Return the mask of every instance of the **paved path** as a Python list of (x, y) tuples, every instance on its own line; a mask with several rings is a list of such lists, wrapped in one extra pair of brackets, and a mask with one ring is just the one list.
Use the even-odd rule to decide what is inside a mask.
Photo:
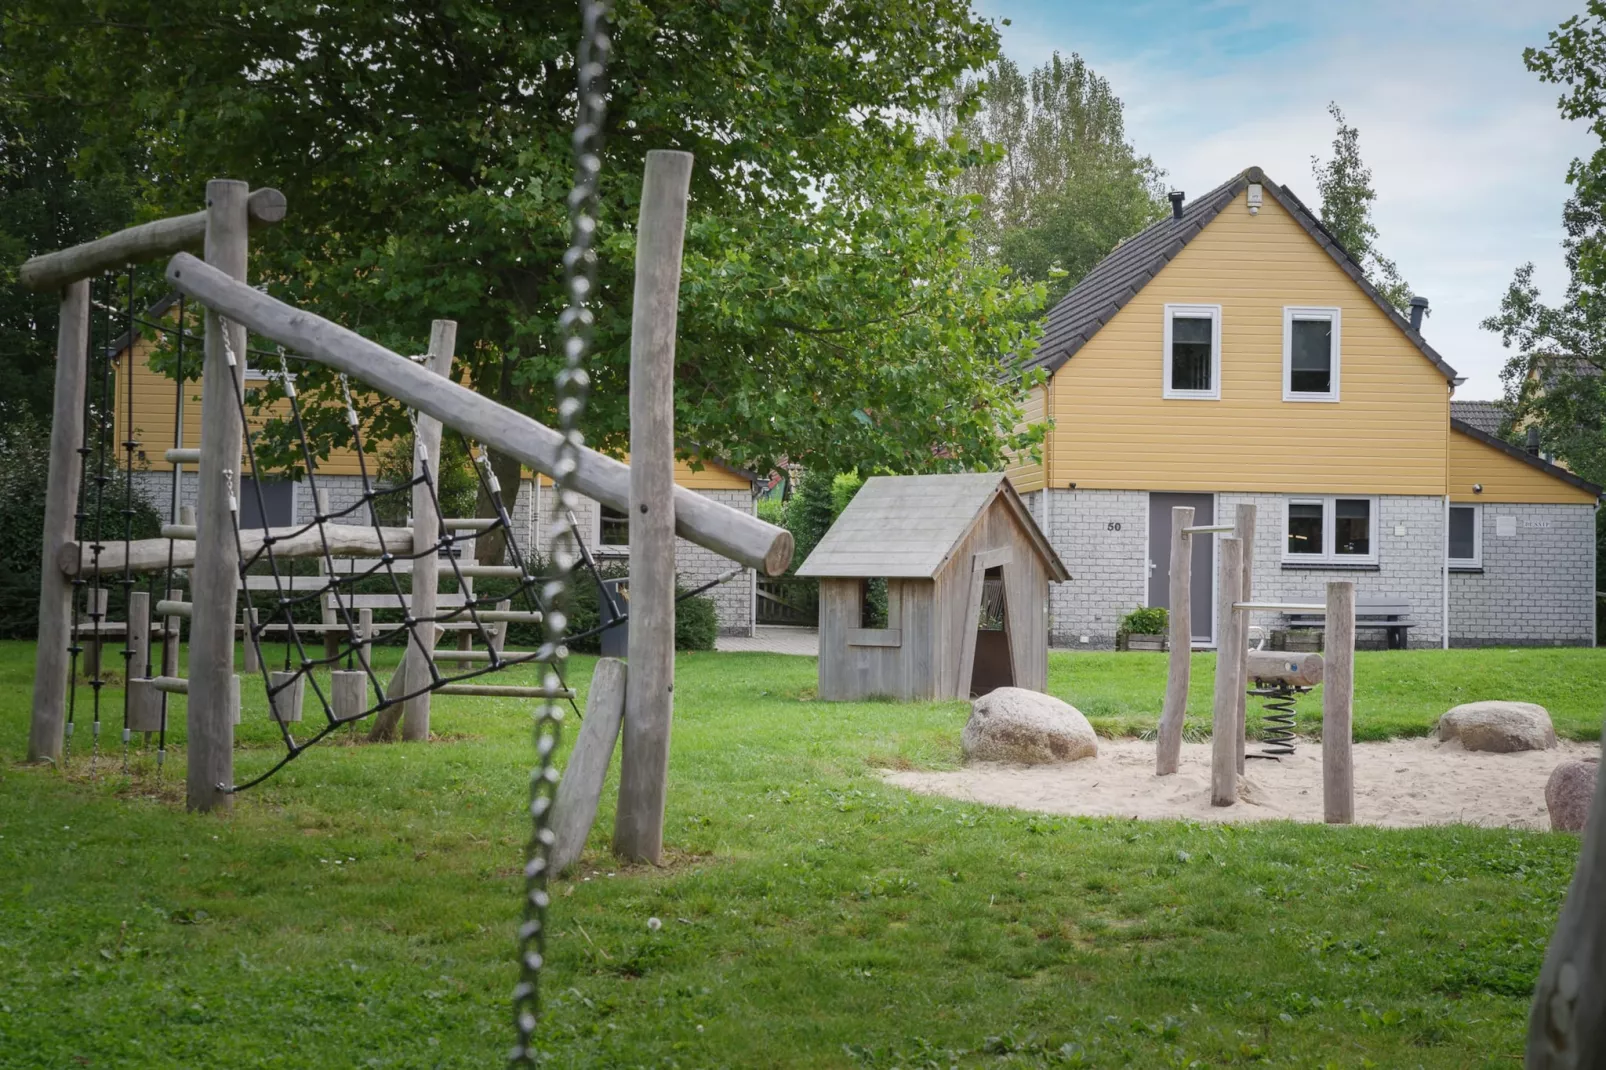
[(758, 652), (810, 656), (817, 656), (819, 644), (818, 630), (810, 628), (761, 626), (756, 628), (754, 637), (736, 636), (719, 636), (716, 641), (716, 649), (725, 652)]

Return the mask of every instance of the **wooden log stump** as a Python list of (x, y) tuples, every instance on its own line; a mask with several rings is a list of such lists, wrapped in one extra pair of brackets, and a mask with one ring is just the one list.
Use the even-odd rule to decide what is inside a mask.
[(305, 679), (304, 674), (292, 671), (274, 671), (269, 674), (270, 719), (281, 724), (301, 722)]
[(331, 673), (331, 708), (337, 720), (353, 720), (361, 716), (368, 709), (368, 674), (360, 670), (336, 670)]

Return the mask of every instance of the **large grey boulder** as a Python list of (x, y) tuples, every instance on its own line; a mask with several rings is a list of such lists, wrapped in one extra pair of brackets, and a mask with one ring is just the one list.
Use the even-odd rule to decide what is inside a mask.
[(1557, 766), (1546, 783), (1545, 796), (1552, 828), (1559, 831), (1582, 832), (1585, 827), (1594, 795), (1599, 764), (1597, 757), (1581, 760), (1566, 761)]
[(1459, 740), (1465, 749), (1474, 751), (1507, 752), (1548, 749), (1556, 746), (1557, 740), (1550, 718), (1545, 708), (1532, 703), (1501, 701), (1481, 701), (1456, 706), (1441, 717), (1437, 728), (1440, 741)]
[(1097, 738), (1087, 719), (1074, 707), (1052, 696), (1021, 688), (1004, 686), (974, 700), (970, 717), (962, 733), (962, 749), (966, 760), (1021, 763), (1030, 765), (1066, 762), (1097, 756)]

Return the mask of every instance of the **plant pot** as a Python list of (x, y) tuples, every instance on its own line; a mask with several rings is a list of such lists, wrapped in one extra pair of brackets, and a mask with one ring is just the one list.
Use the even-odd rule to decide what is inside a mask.
[(1162, 652), (1168, 649), (1168, 637), (1164, 635), (1128, 633), (1117, 636), (1117, 650)]

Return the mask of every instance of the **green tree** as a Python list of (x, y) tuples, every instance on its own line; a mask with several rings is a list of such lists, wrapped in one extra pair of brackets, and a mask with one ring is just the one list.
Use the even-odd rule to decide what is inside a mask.
[(0, 422), (26, 414), (48, 421), (52, 402), (58, 294), (31, 294), (17, 284), (17, 268), (30, 256), (83, 242), (131, 223), (136, 208), (132, 175), (107, 171), (82, 175), (75, 167), (82, 139), (80, 118), (49, 106), (29, 107), (16, 98), (6, 71), (4, 53), (0, 53)]
[(1381, 255), (1376, 246), (1378, 231), (1371, 219), (1371, 207), (1377, 196), (1370, 171), (1361, 160), (1358, 130), (1347, 123), (1343, 112), (1336, 103), (1330, 103), (1328, 110), (1338, 126), (1332, 146), (1333, 158), (1324, 164), (1319, 157), (1312, 156), (1313, 174), (1322, 203), (1321, 222), (1361, 267), (1368, 280), (1401, 314), (1408, 314), (1412, 292), (1393, 261)]
[(1050, 302), (1063, 295), (1117, 244), (1159, 218), (1166, 209), (1161, 172), (1147, 156), (1138, 156), (1126, 139), (1122, 104), (1105, 80), (1074, 53), (1068, 60), (1057, 53), (1046, 64), (1025, 74), (1011, 59), (1000, 58), (944, 94), (935, 118), (937, 128), (976, 153), (977, 164), (959, 173), (954, 188), (978, 197), (984, 207), (975, 232), (979, 251), (998, 258), (1024, 277), (1048, 284)]
[[(769, 470), (782, 455), (835, 471), (861, 464), (898, 471), (995, 467), (1009, 448), (1030, 448), (1041, 436), (1016, 432), (1023, 382), (998, 375), (998, 354), (1029, 354), (1029, 325), (1044, 293), (966, 255), (977, 209), (949, 188), (967, 155), (921, 134), (907, 117), (926, 112), (943, 89), (996, 54), (997, 33), (961, 0), (621, 1), (616, 4), (599, 241), (598, 326), (587, 437), (594, 446), (624, 449), (634, 223), (645, 151), (679, 147), (696, 154), (682, 296), (676, 405), (681, 437), (748, 469)], [(470, 4), (419, 0), (288, 0), (268, 5), (218, 5), (210, 0), (15, 0), (6, 14), (0, 48), (30, 90), (85, 115), (95, 159), (113, 159), (132, 139), (151, 146), (141, 189), (149, 211), (193, 211), (207, 177), (224, 174), (283, 189), (291, 207), (286, 223), (256, 236), (253, 271), (275, 292), (405, 352), (420, 352), (432, 317), (457, 320), (460, 374), (483, 393), (549, 420), (569, 188), (576, 24), (573, 5), (501, 0)], [(330, 377), (308, 368), (297, 385), (308, 406), (334, 401)], [(393, 407), (368, 405), (369, 432), (394, 437), (404, 425)], [(310, 416), (324, 450), (340, 440), (338, 411)], [(516, 464), (494, 457), (502, 487), (515, 494)]]

